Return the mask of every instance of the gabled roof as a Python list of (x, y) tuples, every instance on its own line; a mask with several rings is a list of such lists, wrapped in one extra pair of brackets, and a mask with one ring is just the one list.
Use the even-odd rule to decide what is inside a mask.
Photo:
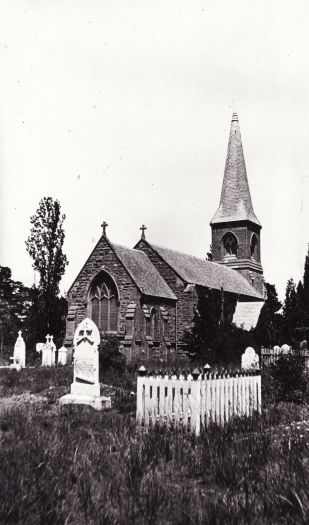
[(233, 113), (231, 124), (229, 140), (224, 175), (219, 207), (210, 224), (243, 220), (248, 220), (260, 226), (260, 224), (254, 212), (250, 193), (243, 150), (238, 117), (237, 113)]
[(146, 295), (176, 300), (176, 297), (168, 285), (153, 265), (144, 252), (138, 250), (132, 249), (113, 243), (111, 246), (141, 292)]
[(261, 296), (238, 271), (232, 269), (219, 264), (190, 255), (156, 245), (151, 244), (147, 241), (142, 241), (147, 243), (179, 276), (184, 282), (199, 285), (218, 290), (222, 288), (226, 291), (257, 300), (264, 300)]
[(116, 244), (111, 243), (106, 235), (102, 235), (78, 275), (73, 282), (68, 291), (69, 294), (74, 285), (85, 268), (88, 262), (96, 251), (101, 242), (105, 241), (124, 267), (142, 294), (167, 299), (177, 300), (176, 296), (148, 258), (145, 253), (139, 250), (132, 249)]

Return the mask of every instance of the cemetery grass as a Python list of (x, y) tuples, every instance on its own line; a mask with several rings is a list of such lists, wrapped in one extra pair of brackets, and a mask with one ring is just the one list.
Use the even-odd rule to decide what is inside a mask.
[(59, 406), (57, 399), (70, 385), (73, 369), (66, 367), (57, 369), (32, 369), (13, 374), (8, 370), (0, 370), (0, 399), (18, 399), (26, 394), (33, 400), (2, 405), (0, 412), (0, 524), (46, 524), (161, 524), (172, 523), (231, 524), (260, 523), (296, 524), (309, 522), (309, 411), (306, 404), (281, 403), (265, 405), (262, 417), (246, 420), (236, 420), (222, 430), (213, 426), (203, 431), (199, 439), (180, 429), (154, 428), (149, 432), (136, 426), (134, 396), (130, 395), (130, 380), (124, 390), (117, 384), (110, 388), (114, 396), (114, 409), (108, 412), (96, 412), (87, 407)]

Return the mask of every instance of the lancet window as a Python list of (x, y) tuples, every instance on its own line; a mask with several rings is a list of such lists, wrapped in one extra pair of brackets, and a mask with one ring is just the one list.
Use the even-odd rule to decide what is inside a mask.
[(102, 272), (94, 281), (90, 290), (88, 303), (90, 312), (90, 317), (96, 324), (101, 331), (108, 332), (117, 332), (118, 316), (118, 298), (117, 289), (113, 281), (109, 275)]

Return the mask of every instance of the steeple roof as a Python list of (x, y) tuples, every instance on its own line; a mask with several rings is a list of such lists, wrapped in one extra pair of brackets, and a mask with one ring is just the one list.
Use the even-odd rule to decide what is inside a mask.
[(212, 220), (211, 224), (244, 220), (248, 220), (260, 226), (260, 224), (254, 212), (251, 199), (246, 170), (241, 138), (239, 122), (237, 113), (233, 113), (231, 124), (229, 140), (221, 195), (219, 207)]

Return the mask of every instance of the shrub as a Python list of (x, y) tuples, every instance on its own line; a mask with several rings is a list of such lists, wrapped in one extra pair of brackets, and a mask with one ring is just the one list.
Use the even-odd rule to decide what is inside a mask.
[(285, 401), (298, 403), (305, 400), (307, 387), (307, 382), (303, 360), (296, 354), (283, 354), (275, 362), (270, 364), (269, 369), (269, 374), (273, 384), (273, 392), (274, 396), (277, 401)]
[(123, 373), (125, 369), (125, 356), (120, 352), (119, 345), (119, 339), (115, 336), (105, 336), (100, 345), (99, 350), (99, 367), (101, 372), (103, 373), (110, 369), (112, 369), (119, 373)]

